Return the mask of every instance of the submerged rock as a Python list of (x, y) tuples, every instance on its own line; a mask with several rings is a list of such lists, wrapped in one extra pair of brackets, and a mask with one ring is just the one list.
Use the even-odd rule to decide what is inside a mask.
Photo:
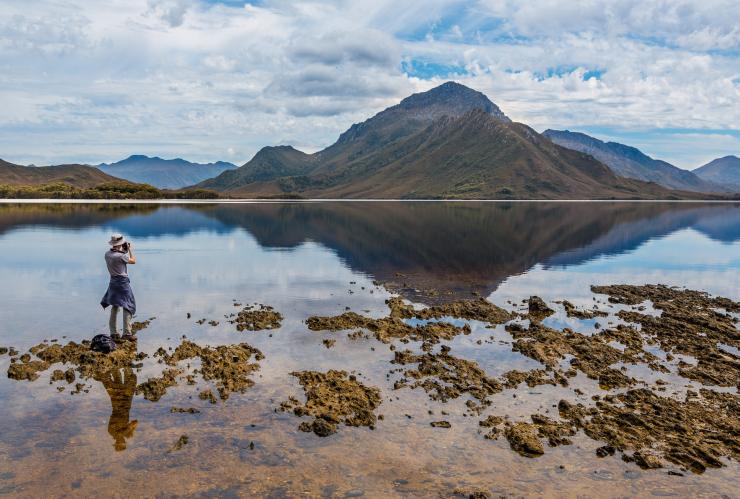
[(184, 446), (188, 444), (190, 438), (186, 435), (181, 435), (170, 450), (169, 452), (172, 452), (181, 450)]

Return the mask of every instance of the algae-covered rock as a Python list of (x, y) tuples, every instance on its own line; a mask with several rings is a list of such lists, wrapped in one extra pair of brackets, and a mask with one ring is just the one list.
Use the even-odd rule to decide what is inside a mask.
[(283, 411), (292, 408), (294, 413), (299, 416), (307, 415), (315, 417), (312, 423), (305, 422), (298, 428), (302, 431), (311, 431), (320, 436), (327, 436), (335, 432), (337, 424), (343, 423), (348, 426), (366, 426), (373, 429), (378, 420), (374, 412), (379, 406), (381, 401), (379, 388), (368, 387), (357, 381), (356, 377), (344, 371), (331, 370), (327, 372), (308, 371), (294, 372), (290, 374), (298, 378), (306, 396), (306, 402), (302, 405), (297, 400), (292, 398), (280, 405)]
[(245, 307), (240, 311), (235, 319), (231, 322), (236, 324), (237, 331), (241, 331), (245, 330), (254, 331), (279, 328), (283, 319), (283, 315), (270, 306), (260, 304), (258, 305), (250, 305)]
[(506, 430), (505, 435), (512, 449), (521, 455), (527, 457), (537, 457), (545, 453), (543, 445), (537, 436), (537, 431), (534, 425), (527, 423), (517, 423)]

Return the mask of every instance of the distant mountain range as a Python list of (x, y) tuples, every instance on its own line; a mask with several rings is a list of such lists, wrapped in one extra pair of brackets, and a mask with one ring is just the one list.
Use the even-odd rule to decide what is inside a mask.
[(654, 159), (646, 155), (636, 148), (615, 142), (605, 142), (585, 134), (576, 132), (547, 129), (543, 134), (558, 145), (588, 154), (610, 167), (617, 174), (621, 176), (656, 183), (670, 189), (687, 190), (701, 192), (724, 192), (728, 190), (722, 186), (703, 179), (690, 171), (679, 168), (664, 161)]
[(449, 82), (428, 91), (413, 95), (362, 123), (353, 125), (332, 145), (314, 154), (306, 154), (287, 146), (262, 148), (253, 159), (241, 167), (200, 183), (198, 187), (217, 190), (229, 195), (249, 197), (262, 197), (294, 195), (319, 198), (417, 198), (556, 199), (663, 198), (696, 196), (692, 194), (670, 192), (659, 185), (621, 177), (590, 155), (559, 146), (526, 125), (513, 122), (483, 94), (457, 83)]
[(733, 155), (724, 157), (716, 159), (694, 170), (693, 173), (704, 180), (709, 182), (713, 182), (740, 193), (740, 158)]
[(127, 181), (175, 191), (190, 186), (214, 190), (228, 197), (262, 198), (266, 197), (411, 199), (667, 199), (727, 197), (730, 192), (740, 192), (739, 158), (732, 156), (718, 159), (692, 172), (649, 157), (633, 147), (600, 140), (577, 132), (549, 130), (541, 134), (524, 124), (513, 122), (483, 94), (458, 83), (448, 82), (428, 91), (412, 95), (361, 123), (355, 124), (339, 136), (335, 144), (310, 155), (287, 145), (262, 148), (251, 160), (240, 167), (226, 162), (199, 164), (184, 160), (134, 155), (119, 162), (95, 166), (63, 165), (48, 167), (27, 167), (0, 161), (0, 184), (31, 185), (60, 182), (79, 188), (95, 187), (106, 182)]
[(0, 160), (0, 184), (15, 185), (37, 185), (53, 183), (61, 183), (80, 188), (89, 188), (111, 182), (116, 182), (121, 180), (101, 171), (94, 167), (76, 164), (70, 164), (42, 167), (19, 165)]
[(164, 159), (157, 157), (151, 157), (143, 155), (132, 155), (125, 159), (111, 164), (101, 164), (97, 167), (102, 171), (111, 175), (137, 183), (145, 183), (161, 189), (178, 189), (198, 183), (206, 179), (214, 177), (225, 171), (237, 168), (234, 164), (220, 161), (206, 164), (194, 163), (179, 158), (173, 159)]

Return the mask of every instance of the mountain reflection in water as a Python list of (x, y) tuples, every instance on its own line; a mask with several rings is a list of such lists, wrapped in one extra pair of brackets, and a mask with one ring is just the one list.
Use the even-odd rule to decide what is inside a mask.
[(533, 202), (529, 203), (363, 202), (332, 202), (310, 203), (278, 203), (167, 205), (102, 205), (94, 204), (48, 205), (0, 205), (0, 234), (22, 227), (41, 226), (71, 229), (102, 227), (123, 232), (137, 239), (162, 236), (182, 236), (202, 230), (222, 234), (239, 229), (247, 230), (263, 248), (294, 249), (309, 241), (318, 243), (334, 251), (349, 267), (390, 285), (405, 295), (425, 301), (436, 301), (452, 294), (476, 292), (485, 296), (510, 276), (523, 273), (538, 263), (546, 267), (576, 265), (600, 256), (619, 254), (636, 249), (648, 241), (691, 227), (717, 242), (730, 243), (740, 239), (740, 204), (652, 203), (608, 202), (585, 203)]

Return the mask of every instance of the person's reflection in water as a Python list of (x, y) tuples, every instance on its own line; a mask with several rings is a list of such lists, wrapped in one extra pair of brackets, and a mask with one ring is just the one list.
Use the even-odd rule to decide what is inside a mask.
[(126, 440), (132, 437), (138, 422), (137, 420), (129, 421), (131, 407), (137, 384), (137, 378), (132, 369), (127, 367), (123, 369), (116, 369), (96, 375), (95, 379), (103, 384), (111, 400), (112, 409), (107, 430), (114, 440), (114, 447), (116, 451), (122, 451), (126, 449)]

